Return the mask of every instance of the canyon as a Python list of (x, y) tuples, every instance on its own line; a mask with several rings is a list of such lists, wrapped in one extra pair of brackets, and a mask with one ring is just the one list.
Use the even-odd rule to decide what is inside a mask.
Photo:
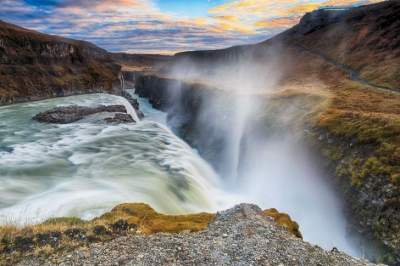
[[(151, 106), (166, 113), (166, 122), (173, 132), (197, 150), (200, 156), (212, 165), (218, 175), (231, 179), (228, 184), (246, 184), (246, 174), (257, 159), (253, 153), (255, 148), (262, 149), (261, 144), (277, 137), (283, 144), (288, 140), (303, 143), (316, 159), (325, 180), (343, 202), (348, 230), (361, 239), (368, 259), (393, 265), (400, 264), (400, 69), (400, 7), (399, 1), (387, 1), (377, 4), (342, 10), (322, 9), (306, 14), (296, 26), (262, 43), (219, 50), (185, 52), (169, 56), (111, 54), (91, 44), (38, 33), (0, 22), (0, 101), (2, 105), (71, 95), (104, 92), (117, 95), (123, 94), (125, 84), (135, 87), (135, 93), (148, 100)], [(88, 229), (86, 222), (69, 224), (62, 221), (63, 226)], [(15, 236), (21, 237), (21, 231), (12, 232), (14, 239), (2, 245), (8, 247), (15, 245)], [(260, 220), (257, 215), (252, 214), (250, 220)], [(105, 230), (112, 230), (113, 219)], [(141, 208), (126, 212), (130, 216)], [(130, 234), (128, 229), (123, 232), (123, 237)], [(135, 221), (125, 215), (121, 219)], [(163, 227), (157, 232), (169, 232)], [(326, 231), (332, 230), (327, 222)], [(207, 219), (204, 229), (212, 219)], [(265, 193), (272, 193), (266, 186)]]

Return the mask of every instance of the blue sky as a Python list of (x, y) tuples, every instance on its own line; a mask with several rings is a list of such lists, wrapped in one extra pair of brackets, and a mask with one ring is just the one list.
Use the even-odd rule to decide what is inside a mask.
[(190, 1), (186, 0), (157, 0), (156, 3), (158, 7), (162, 10), (184, 17), (202, 17), (208, 15), (208, 10), (213, 7), (217, 6), (224, 3), (229, 1), (223, 0), (194, 0)]
[(321, 7), (329, 6), (356, 5), (376, 2), (379, 0), (0, 0), (0, 19), (28, 28), (51, 34), (90, 41), (110, 51), (120, 51), (134, 53), (164, 53), (169, 54), (186, 50), (215, 49), (237, 45), (262, 41), (296, 24), (301, 17), (305, 13)]

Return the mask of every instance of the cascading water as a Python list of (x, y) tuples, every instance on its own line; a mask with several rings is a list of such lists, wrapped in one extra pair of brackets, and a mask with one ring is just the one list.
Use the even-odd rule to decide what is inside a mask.
[[(318, 245), (328, 250), (335, 247), (352, 255), (361, 256), (360, 247), (348, 235), (346, 228), (346, 220), (342, 211), (341, 201), (332, 189), (317, 164), (307, 152), (307, 148), (302, 143), (302, 135), (304, 128), (300, 126), (303, 117), (313, 112), (312, 108), (319, 106), (320, 102), (302, 103), (298, 106), (294, 106), (295, 101), (291, 101), (291, 97), (286, 98), (281, 79), (282, 73), (280, 58), (271, 55), (263, 62), (261, 53), (254, 54), (250, 53), (230, 63), (211, 63), (207, 68), (199, 67), (196, 62), (182, 61), (171, 69), (170, 76), (191, 82), (195, 81), (213, 85), (207, 89), (220, 88), (226, 94), (216, 93), (214, 97), (203, 97), (200, 114), (192, 124), (183, 128), (193, 127), (199, 131), (206, 129), (206, 134), (197, 134), (202, 138), (195, 144), (204, 143), (202, 153), (212, 160), (216, 157), (221, 165), (216, 167), (221, 177), (223, 187), (227, 193), (236, 193), (249, 202), (257, 204), (262, 208), (277, 208), (281, 211), (289, 213), (299, 224), (305, 240)], [(213, 145), (208, 145), (208, 141), (212, 136), (220, 142)], [(302, 93), (304, 88), (290, 88)], [(279, 54), (279, 47), (273, 50), (273, 54)], [(279, 91), (283, 96), (279, 98)]]
[[(146, 119), (136, 124), (108, 125), (103, 122), (105, 117), (114, 114), (96, 114), (74, 123), (65, 125), (41, 124), (30, 119), (37, 113), (57, 106), (75, 104), (88, 106), (102, 104), (127, 104), (126, 100), (121, 97), (104, 94), (95, 94), (69, 97), (15, 105), (0, 108), (0, 224), (12, 223), (22, 224), (40, 222), (50, 217), (61, 216), (78, 216), (84, 218), (91, 218), (105, 212), (120, 203), (135, 202), (143, 202), (151, 204), (156, 210), (168, 213), (182, 213), (202, 211), (214, 211), (222, 207), (215, 195), (223, 195), (217, 188), (218, 179), (212, 169), (185, 143), (173, 134), (165, 125), (165, 114), (152, 109), (146, 101), (140, 99), (140, 103)], [(134, 111), (130, 110), (131, 115), (137, 115)]]

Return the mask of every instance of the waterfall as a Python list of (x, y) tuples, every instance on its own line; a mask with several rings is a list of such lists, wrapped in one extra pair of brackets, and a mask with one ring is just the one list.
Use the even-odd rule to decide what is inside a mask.
[(135, 109), (133, 107), (128, 100), (123, 97), (120, 98), (120, 103), (125, 106), (126, 109), (128, 114), (132, 117), (132, 119), (136, 121), (137, 122), (141, 121), (140, 120), (137, 114)]
[(119, 76), (122, 90), (123, 94), (125, 90), (125, 82), (123, 73), (121, 72)]
[[(140, 120), (135, 109), (133, 107), (129, 102), (128, 100), (123, 97), (122, 96), (121, 103), (123, 105), (124, 105), (127, 111), (127, 112), (132, 118), (134, 120), (137, 122), (141, 121)], [(129, 94), (125, 88), (125, 81), (123, 73), (121, 72), (119, 76), (121, 84), (122, 91), (122, 95)]]

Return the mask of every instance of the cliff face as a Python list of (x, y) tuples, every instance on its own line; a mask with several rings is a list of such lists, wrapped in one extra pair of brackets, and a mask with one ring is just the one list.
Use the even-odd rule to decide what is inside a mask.
[(225, 164), (221, 161), (224, 157), (225, 137), (226, 133), (222, 127), (216, 125), (217, 122), (219, 125), (225, 114), (232, 113), (232, 110), (221, 110), (215, 113), (216, 107), (209, 99), (226, 99), (226, 95), (218, 91), (214, 88), (201, 84), (191, 83), (173, 79), (160, 77), (153, 75), (139, 75), (136, 79), (135, 86), (136, 92), (139, 96), (147, 98), (154, 107), (168, 113), (167, 122), (174, 132), (199, 151), (200, 154), (218, 170), (222, 170), (220, 167)]
[(118, 92), (120, 86), (119, 75), (120, 67), (112, 61), (108, 53), (104, 50), (86, 42), (73, 40), (44, 34), (22, 28), (0, 21), (0, 104), (6, 104), (68, 95), (103, 91), (108, 92)]
[[(400, 79), (400, 38), (400, 1), (386, 1), (378, 4), (343, 10), (320, 10), (307, 14), (297, 26), (267, 41), (255, 45), (235, 47), (223, 50), (186, 52), (177, 54), (169, 66), (165, 70), (184, 69), (172, 74), (173, 78), (199, 80), (204, 83), (211, 84), (225, 75), (220, 66), (231, 68), (242, 65), (272, 65), (263, 72), (266, 76), (274, 69), (280, 69), (276, 84), (276, 92), (271, 103), (281, 109), (293, 108), (294, 98), (303, 98), (305, 104), (312, 103), (311, 99), (322, 96), (326, 98), (318, 113), (308, 115), (300, 122), (306, 138), (325, 163), (326, 168), (346, 202), (352, 227), (371, 241), (376, 241), (382, 249), (381, 257), (375, 259), (393, 264), (400, 263), (400, 218), (399, 214), (400, 202)], [(185, 136), (194, 136), (203, 130), (210, 132), (209, 126), (200, 126), (196, 115), (185, 126)], [(152, 96), (155, 101), (160, 101), (162, 95), (156, 92), (162, 91), (161, 86)], [(270, 127), (272, 122), (275, 118), (270, 116), (265, 122), (265, 127)], [(202, 105), (204, 111), (211, 102), (209, 98)], [(220, 115), (208, 113), (208, 117), (224, 117)], [(248, 81), (254, 80), (254, 76), (249, 74)], [(217, 132), (222, 140), (224, 132)], [(205, 151), (213, 145), (204, 145)], [(192, 109), (185, 109), (185, 116)]]

